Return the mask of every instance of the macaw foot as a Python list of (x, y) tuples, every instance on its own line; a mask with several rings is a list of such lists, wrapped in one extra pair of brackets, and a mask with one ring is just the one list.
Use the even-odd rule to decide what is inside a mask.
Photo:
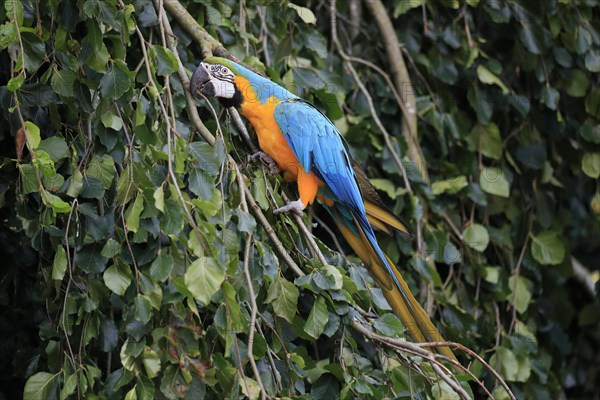
[(281, 173), (282, 171), (277, 164), (273, 158), (263, 151), (259, 151), (249, 156), (250, 160), (254, 162), (259, 159), (268, 169), (268, 173), (271, 175), (275, 175)]
[(275, 214), (286, 213), (291, 211), (295, 212), (300, 215), (302, 215), (303, 211), (304, 210), (306, 206), (304, 204), (301, 200), (297, 200), (291, 202), (286, 205), (279, 208), (278, 208), (272, 212)]

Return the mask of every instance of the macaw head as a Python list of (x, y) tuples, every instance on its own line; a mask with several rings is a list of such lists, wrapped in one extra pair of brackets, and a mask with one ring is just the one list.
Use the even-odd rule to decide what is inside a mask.
[(209, 57), (199, 64), (190, 81), (190, 91), (195, 96), (203, 95), (207, 97), (217, 97), (222, 104), (227, 107), (236, 107), (240, 105), (243, 100), (241, 91), (237, 86), (234, 80), (236, 73), (239, 75), (238, 69), (240, 66), (229, 60), (218, 57)]
[(217, 97), (224, 107), (239, 107), (244, 102), (252, 103), (256, 102), (265, 103), (269, 98), (274, 97), (280, 100), (297, 97), (280, 86), (252, 71), (228, 59), (217, 57), (208, 57), (200, 63), (190, 80), (190, 91), (195, 96)]

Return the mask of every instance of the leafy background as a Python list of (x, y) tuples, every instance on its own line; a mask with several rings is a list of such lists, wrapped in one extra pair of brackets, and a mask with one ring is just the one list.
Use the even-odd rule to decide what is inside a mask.
[[(0, 398), (36, 399), (258, 398), (261, 394), (299, 398), (455, 398), (462, 396), (508, 398), (507, 393), (481, 362), (457, 350), (461, 362), (471, 370), (451, 372), (461, 385), (452, 387), (425, 359), (365, 335), (404, 336), (403, 329), (360, 264), (328, 229), (328, 219), (316, 206), (304, 219), (272, 216), (271, 210), (296, 194), (259, 164), (247, 162), (248, 147), (233, 115), (201, 99), (195, 105), (185, 89), (186, 79), (204, 54), (233, 55), (320, 106), (336, 124), (391, 209), (406, 220), (416, 234), (413, 243), (383, 235), (380, 239), (447, 338), (469, 347), (499, 372), (517, 398), (599, 398), (600, 306), (596, 295), (600, 250), (600, 88), (600, 38), (597, 0), (502, 1), (498, 0), (380, 1), (339, 1), (332, 20), (329, 2), (247, 1), (53, 0), (6, 1), (0, 9), (0, 144), (3, 156), (0, 172), (0, 247), (3, 258), (0, 279)], [(398, 59), (389, 55), (390, 35), (374, 17), (377, 7), (390, 17), (407, 71), (406, 80), (396, 79)], [(407, 114), (418, 129), (418, 141), (411, 140)]]

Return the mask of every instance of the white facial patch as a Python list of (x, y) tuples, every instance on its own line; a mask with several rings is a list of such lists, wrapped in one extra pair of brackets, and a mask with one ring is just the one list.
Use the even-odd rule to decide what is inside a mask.
[(210, 82), (213, 86), (215, 91), (215, 97), (225, 98), (229, 99), (233, 97), (235, 93), (235, 85), (233, 81), (234, 75), (230, 69), (222, 65), (216, 64), (210, 64), (202, 62), (201, 64), (209, 74), (210, 78)]

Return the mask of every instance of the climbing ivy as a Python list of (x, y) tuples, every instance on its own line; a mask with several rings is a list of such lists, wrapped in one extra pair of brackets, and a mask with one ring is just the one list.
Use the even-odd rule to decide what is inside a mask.
[[(0, 247), (4, 260), (0, 278), (0, 395), (5, 398), (62, 399), (260, 398), (261, 391), (272, 397), (315, 398), (456, 398), (462, 396), (508, 398), (509, 394), (485, 364), (497, 370), (517, 398), (592, 398), (597, 395), (600, 304), (596, 295), (600, 229), (600, 38), (597, 0), (502, 1), (498, 0), (386, 1), (384, 6), (399, 41), (410, 82), (394, 82), (398, 59), (389, 58), (386, 38), (372, 13), (374, 1), (339, 1), (332, 20), (329, 2), (174, 0), (7, 0), (0, 9)], [(382, 234), (379, 240), (448, 339), (468, 347), (482, 359), (456, 349), (464, 369), (447, 372), (460, 383), (445, 382), (434, 364), (411, 348), (378, 340), (384, 337), (410, 338), (357, 258), (329, 227), (331, 221), (317, 206), (301, 219), (272, 215), (272, 210), (297, 194), (280, 179), (246, 156), (252, 152), (235, 118), (214, 101), (192, 100), (185, 84), (203, 55), (211, 51), (236, 58), (314, 103), (332, 119), (391, 210), (403, 218), (415, 234), (412, 241)], [(417, 116), (418, 142), (411, 142), (402, 122), (410, 114)]]

